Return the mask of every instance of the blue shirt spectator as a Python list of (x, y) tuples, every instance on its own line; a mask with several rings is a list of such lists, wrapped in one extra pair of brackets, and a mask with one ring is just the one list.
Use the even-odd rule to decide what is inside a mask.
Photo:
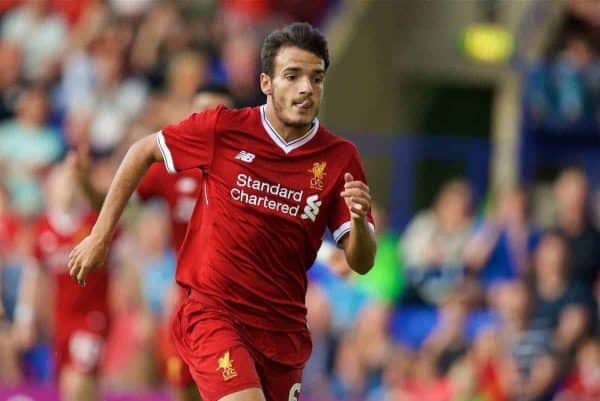
[(18, 212), (24, 215), (32, 215), (38, 212), (42, 206), (41, 178), (44, 169), (61, 156), (63, 149), (59, 133), (45, 126), (47, 106), (47, 99), (46, 94), (41, 88), (31, 88), (24, 93), (19, 101), (16, 119), (7, 121), (0, 126), (0, 164), (4, 167), (0, 170), (5, 172), (7, 185), (13, 202)]

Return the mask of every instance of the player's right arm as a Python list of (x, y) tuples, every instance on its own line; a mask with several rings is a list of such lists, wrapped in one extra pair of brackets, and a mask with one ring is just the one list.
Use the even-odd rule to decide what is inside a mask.
[(195, 168), (207, 168), (210, 164), (214, 148), (217, 117), (224, 108), (219, 107), (200, 113), (195, 113), (179, 123), (165, 127), (161, 132), (144, 137), (133, 144), (122, 161), (111, 184), (97, 221), (89, 236), (76, 246), (69, 256), (69, 274), (82, 285), (88, 273), (104, 264), (108, 253), (109, 244), (123, 210), (129, 199), (152, 163), (163, 160), (167, 171), (173, 174), (179, 171)]
[(118, 221), (130, 197), (142, 178), (150, 167), (152, 163), (164, 160), (158, 145), (157, 134), (153, 134), (140, 139), (131, 146), (120, 165), (112, 182), (104, 202), (97, 221), (89, 235), (75, 247), (69, 256), (69, 270), (72, 277), (82, 284), (89, 273), (104, 264), (108, 253), (109, 245), (115, 230)]

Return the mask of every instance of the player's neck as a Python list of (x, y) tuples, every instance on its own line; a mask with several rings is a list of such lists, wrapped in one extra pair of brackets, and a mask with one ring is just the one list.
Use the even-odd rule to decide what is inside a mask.
[(305, 135), (311, 128), (311, 123), (304, 126), (297, 127), (288, 125), (282, 122), (277, 116), (274, 109), (273, 105), (267, 102), (266, 109), (266, 117), (275, 130), (278, 135), (285, 141), (289, 143), (290, 142)]

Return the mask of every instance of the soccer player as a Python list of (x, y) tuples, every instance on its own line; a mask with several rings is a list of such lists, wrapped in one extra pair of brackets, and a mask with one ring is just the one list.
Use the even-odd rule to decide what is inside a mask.
[(305, 294), (307, 283), (306, 272), (313, 262), (326, 227), (331, 230), (335, 239), (344, 250), (350, 267), (360, 274), (367, 273), (373, 264), (376, 247), (370, 213), (370, 195), (357, 149), (351, 143), (336, 136), (322, 126), (316, 118), (321, 101), (329, 57), (325, 38), (308, 24), (295, 23), (273, 32), (265, 39), (261, 55), (263, 72), (260, 76), (260, 84), (268, 102), (261, 107), (232, 110), (222, 107), (194, 114), (178, 124), (166, 127), (152, 137), (144, 138), (132, 145), (115, 175), (94, 231), (70, 253), (70, 273), (80, 284), (104, 261), (114, 228), (131, 194), (152, 162), (163, 161), (169, 173), (201, 167), (205, 184), (200, 203), (195, 209), (179, 257), (176, 279), (188, 292), (173, 325), (173, 336), (180, 355), (187, 363), (204, 401), (264, 401), (297, 400), (300, 394), (302, 370), (311, 350), (311, 340), (306, 321)]
[(234, 102), (232, 95), (228, 88), (226, 86), (216, 83), (208, 83), (200, 88), (197, 92), (193, 100), (192, 109), (196, 111), (196, 112), (203, 111), (213, 108), (219, 105), (224, 105), (231, 108), (233, 106)]
[(42, 270), (46, 272), (51, 286), (53, 342), (56, 359), (56, 371), (62, 401), (94, 401), (100, 399), (97, 380), (98, 366), (101, 359), (103, 345), (108, 332), (110, 319), (108, 304), (109, 269), (105, 268), (94, 272), (90, 276), (89, 285), (84, 288), (77, 285), (69, 276), (68, 263), (68, 255), (72, 248), (90, 233), (97, 216), (86, 205), (76, 186), (72, 185), (74, 171), (66, 163), (62, 163), (54, 168), (50, 173), (47, 184), (47, 206), (45, 214), (40, 217), (36, 223), (33, 252)]
[[(136, 190), (137, 197), (142, 201), (156, 198), (163, 199), (168, 207), (171, 224), (171, 236), (173, 249), (179, 251), (185, 237), (187, 226), (196, 202), (202, 191), (202, 172), (198, 169), (191, 169), (172, 175), (168, 173), (163, 163), (157, 163), (151, 166)], [(161, 357), (164, 361), (167, 381), (173, 390), (175, 399), (179, 401), (192, 401), (200, 399), (187, 365), (182, 361), (174, 347), (171, 340), (170, 330), (166, 331), (161, 330), (160, 337), (167, 336), (161, 339)], [(232, 106), (233, 100), (229, 91), (225, 86), (210, 84), (200, 88), (193, 101), (193, 109), (199, 112), (213, 108), (219, 105)], [(76, 156), (76, 166), (78, 174), (78, 179), (86, 195), (95, 207), (100, 209), (106, 194), (99, 193), (93, 186), (90, 179), (90, 161), (85, 153), (79, 152)]]

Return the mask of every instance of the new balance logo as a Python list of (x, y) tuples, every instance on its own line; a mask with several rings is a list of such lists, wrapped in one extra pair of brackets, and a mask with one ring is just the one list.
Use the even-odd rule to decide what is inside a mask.
[(237, 159), (243, 161), (247, 163), (252, 163), (255, 157), (256, 156), (252, 153), (245, 151), (241, 150), (235, 157), (235, 159)]
[(319, 212), (319, 209), (322, 203), (322, 201), (318, 199), (318, 194), (308, 196), (306, 201), (307, 203), (304, 209), (304, 213), (301, 216), (302, 219), (310, 219), (314, 223)]

